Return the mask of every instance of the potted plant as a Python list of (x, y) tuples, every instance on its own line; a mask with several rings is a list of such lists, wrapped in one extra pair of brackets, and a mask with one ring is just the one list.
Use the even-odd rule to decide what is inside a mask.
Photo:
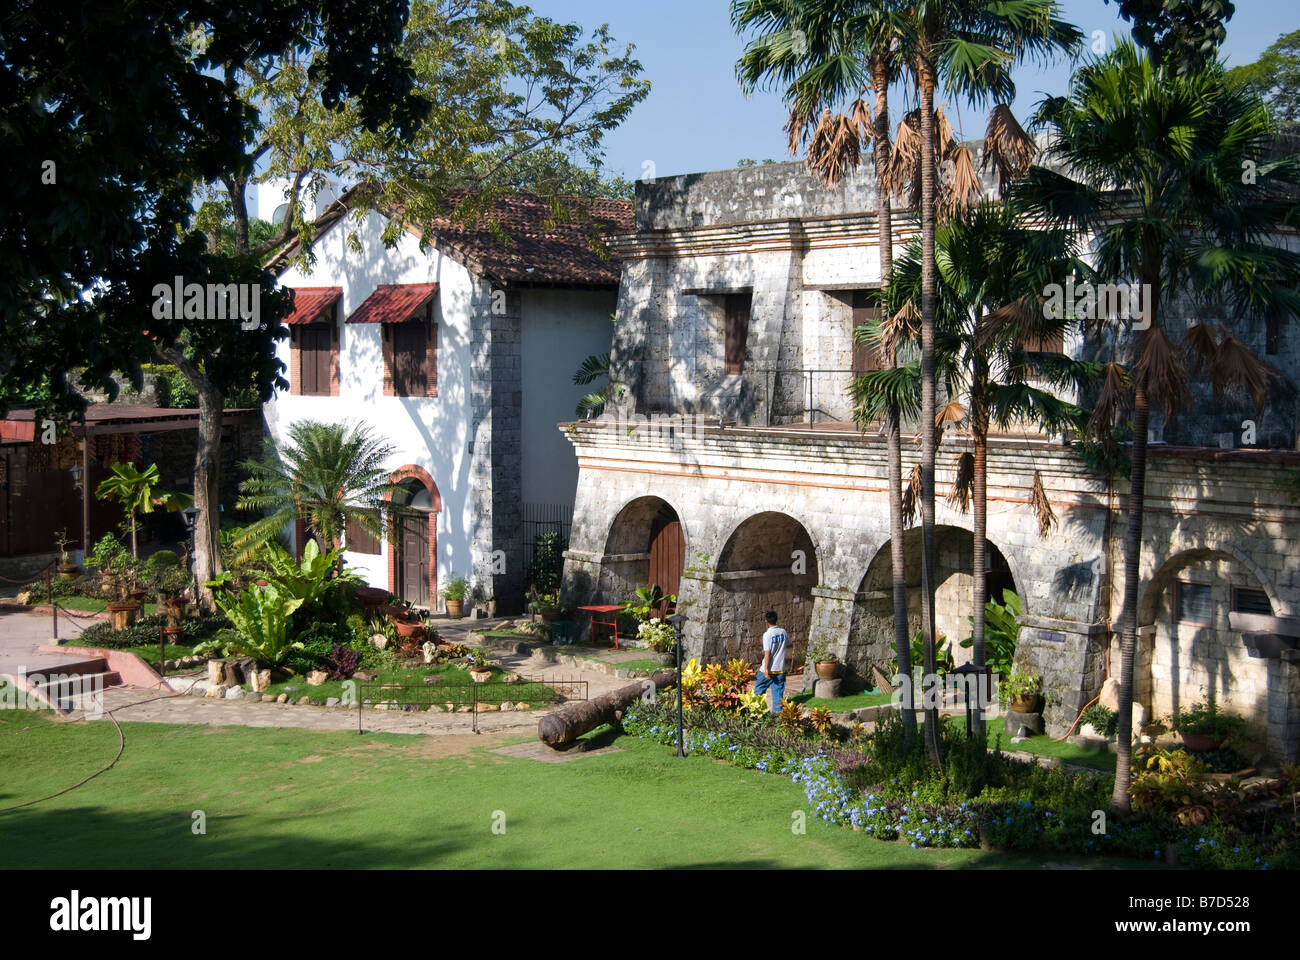
[(811, 647), (810, 656), (814, 663), (818, 680), (830, 680), (835, 678), (840, 666), (837, 655), (831, 651), (829, 642), (823, 638), (818, 638)]
[(481, 647), (474, 650), (471, 655), (472, 659), (469, 670), (472, 680), (477, 683), (483, 683), (490, 679), (491, 674), (490, 663), (490, 651)]
[(64, 529), (57, 532), (55, 540), (60, 556), (57, 566), (58, 575), (62, 579), (69, 580), (75, 577), (78, 569), (77, 565), (73, 562), (66, 549), (67, 545), (73, 541), (66, 536), (67, 531)]
[(676, 632), (672, 625), (658, 618), (653, 618), (640, 624), (638, 628), (638, 639), (647, 644), (658, 656), (659, 661), (663, 666), (675, 664), (677, 637)]
[(165, 550), (154, 554), (146, 560), (147, 581), (156, 593), (159, 610), (166, 618), (167, 624), (165, 631), (173, 631), (174, 635), (180, 633), (180, 623), (185, 607), (184, 593), (189, 585), (189, 578), (174, 553)]
[(1033, 713), (1036, 707), (1041, 690), (1041, 678), (1037, 675), (1022, 671), (1018, 668), (1014, 668), (1001, 685), (1001, 692), (1011, 710), (1021, 713)]
[(561, 613), (558, 590), (547, 592), (539, 592), (535, 591), (530, 595), (529, 609), (540, 616), (546, 624), (551, 624), (560, 617)]
[(1181, 736), (1186, 749), (1191, 752), (1205, 752), (1217, 750), (1227, 738), (1245, 731), (1248, 725), (1242, 717), (1221, 713), (1213, 700), (1195, 704), (1187, 711), (1179, 711), (1174, 715), (1173, 724)]
[(440, 591), (446, 605), (446, 611), (449, 618), (463, 618), (464, 610), (464, 602), (469, 590), (469, 583), (466, 577), (453, 573)]

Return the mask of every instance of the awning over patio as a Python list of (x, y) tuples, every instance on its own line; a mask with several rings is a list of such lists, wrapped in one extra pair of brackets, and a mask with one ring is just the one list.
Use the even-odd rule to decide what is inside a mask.
[(381, 285), (345, 321), (349, 324), (386, 323), (402, 323), (410, 319), (427, 305), (438, 289), (438, 283)]

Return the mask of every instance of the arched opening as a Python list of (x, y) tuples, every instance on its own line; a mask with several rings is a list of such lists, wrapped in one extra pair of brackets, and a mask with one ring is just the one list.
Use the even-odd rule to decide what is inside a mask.
[[(893, 618), (893, 568), (890, 543), (886, 541), (877, 551), (864, 576), (854, 605), (845, 660), (847, 677), (864, 684), (870, 677), (869, 666), (874, 663), (891, 678), (896, 670)], [(944, 525), (936, 526), (936, 634), (947, 639), (956, 665), (969, 662), (972, 652), (959, 644), (971, 635), (970, 617), (973, 613), (973, 534), (964, 528)], [(905, 531), (904, 546), (909, 638), (921, 631), (921, 529), (913, 528)], [(1002, 601), (1004, 589), (1011, 589), (1023, 598), (1005, 556), (992, 541), (986, 541), (986, 600)]]
[(764, 617), (766, 610), (773, 610), (791, 638), (791, 656), (786, 669), (796, 672), (801, 669), (808, 643), (813, 603), (812, 589), (818, 583), (818, 559), (812, 538), (800, 522), (783, 513), (767, 512), (748, 517), (730, 535), (717, 561), (715, 582), (706, 622), (703, 657), (710, 662), (737, 657), (756, 663), (762, 658), (761, 638), (767, 627)]
[(437, 603), (437, 515), (441, 508), (440, 496), (432, 477), (422, 468), (410, 464), (397, 470), (390, 476), (390, 482), (402, 485), (400, 490), (385, 497), (392, 503), (387, 524), (388, 556), (388, 590), (410, 604), (433, 609)]
[(685, 564), (685, 533), (677, 512), (669, 503), (657, 497), (647, 496), (631, 501), (618, 513), (607, 535), (601, 575), (601, 594), (610, 602), (621, 602), (633, 596), (638, 588), (654, 585), (666, 596), (679, 594), (681, 577)]
[[(1267, 724), (1268, 660), (1250, 657), (1241, 635), (1229, 627), (1229, 612), (1273, 614), (1273, 604), (1256, 572), (1228, 551), (1201, 549), (1179, 553), (1165, 561), (1147, 586), (1139, 606), (1139, 638), (1134, 675), (1134, 698), (1148, 707), (1154, 717), (1163, 717), (1189, 708), (1196, 702), (1213, 699), (1220, 709), (1262, 725)], [(1111, 673), (1117, 675), (1116, 653), (1113, 647)]]

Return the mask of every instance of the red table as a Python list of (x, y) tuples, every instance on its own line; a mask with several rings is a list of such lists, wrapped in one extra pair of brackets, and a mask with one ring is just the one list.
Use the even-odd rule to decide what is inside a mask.
[[(626, 605), (590, 605), (577, 608), (589, 612), (591, 619), (592, 642), (595, 643), (595, 626), (600, 625), (613, 627), (614, 648), (618, 650), (618, 638), (617, 613), (626, 609)], [(614, 614), (613, 618), (605, 619), (597, 619), (598, 615), (608, 616)]]

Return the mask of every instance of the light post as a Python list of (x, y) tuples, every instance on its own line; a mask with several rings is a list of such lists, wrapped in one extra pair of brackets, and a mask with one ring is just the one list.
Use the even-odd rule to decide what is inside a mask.
[(197, 581), (194, 560), (195, 536), (196, 522), (199, 511), (195, 506), (189, 506), (180, 511), (188, 533), (190, 543), (189, 560), (193, 591), (193, 600), (197, 608), (199, 601), (197, 589)]
[(688, 618), (680, 613), (676, 613), (666, 618), (675, 631), (675, 644), (678, 680), (677, 689), (677, 756), (684, 758), (683, 702), (682, 681), (682, 661), (683, 631), (684, 625)]

